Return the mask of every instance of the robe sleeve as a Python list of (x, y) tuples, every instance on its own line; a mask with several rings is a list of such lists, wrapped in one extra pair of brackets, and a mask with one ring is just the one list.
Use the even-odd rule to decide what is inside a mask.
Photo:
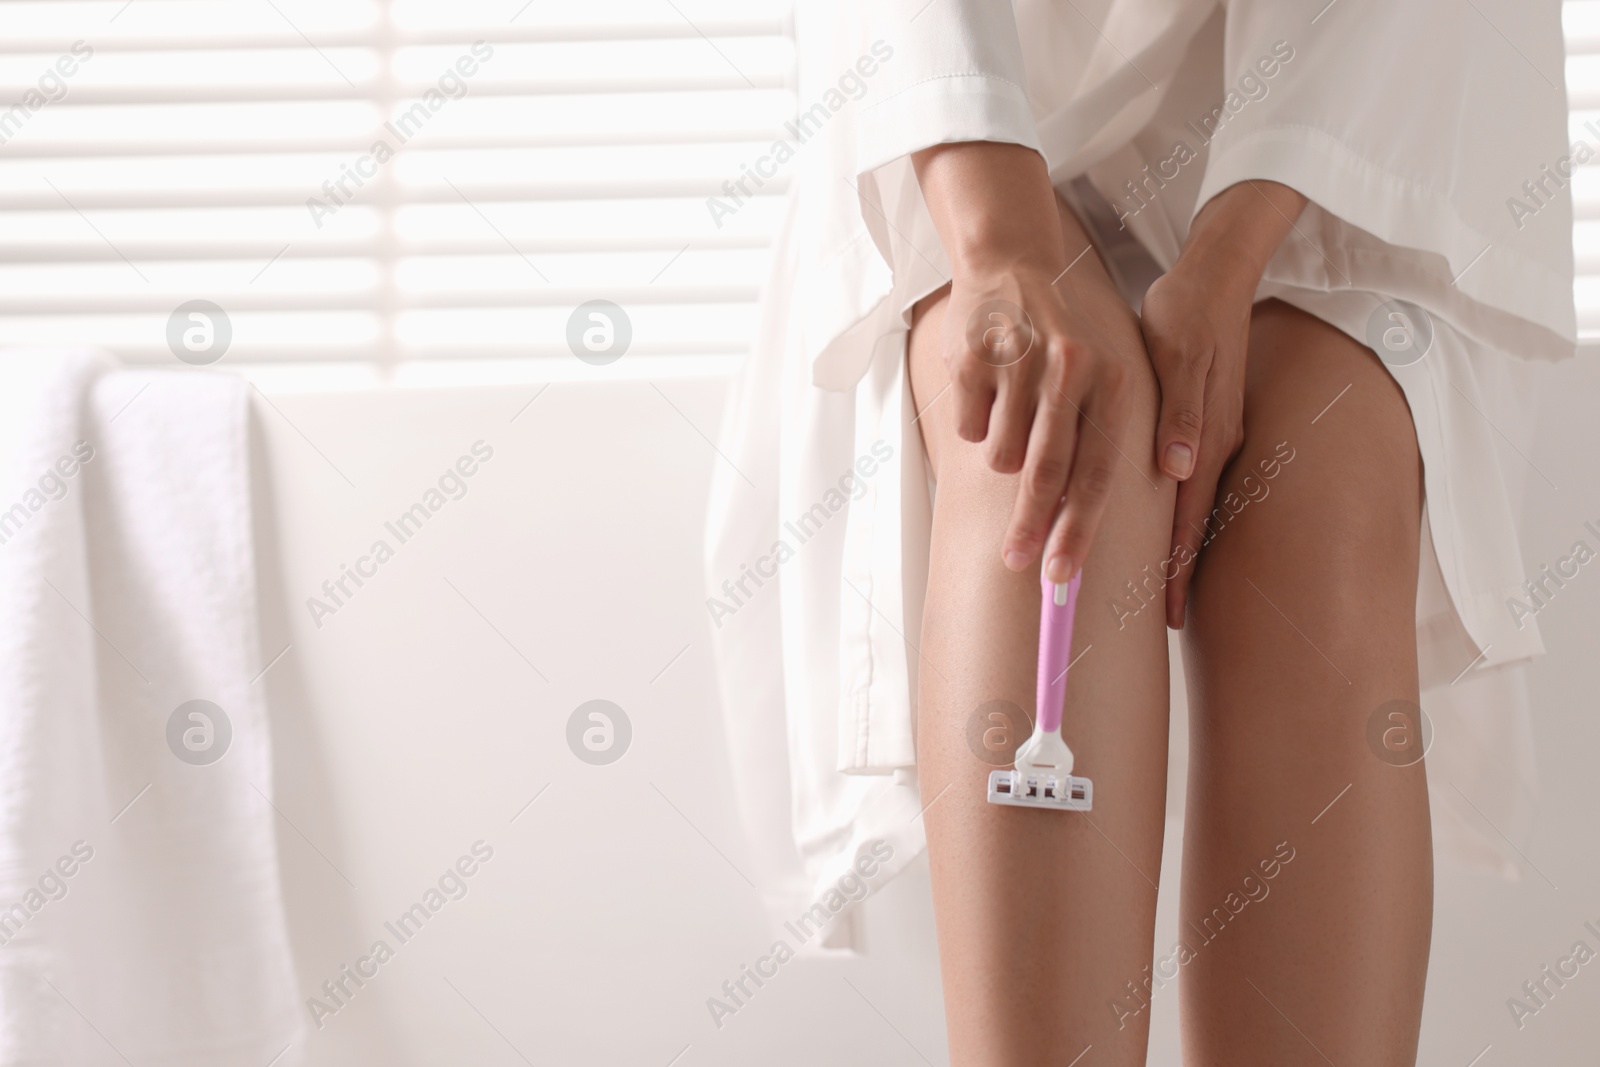
[(1040, 150), (1034, 117), (1028, 102), (1023, 61), (1011, 0), (869, 0), (867, 40), (893, 50), (893, 61), (886, 64), (859, 112), (857, 131), (857, 170), (863, 174), (895, 159), (936, 144), (979, 140), (1013, 143)]

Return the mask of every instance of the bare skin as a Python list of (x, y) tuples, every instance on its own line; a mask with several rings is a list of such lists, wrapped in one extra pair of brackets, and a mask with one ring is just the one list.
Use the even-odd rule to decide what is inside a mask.
[[(1143, 1064), (1147, 1042), (1146, 965), (1172, 947), (1151, 945), (1164, 813), (1167, 694), (1165, 623), (1186, 626), (1192, 740), (1182, 910), (1189, 959), (1180, 966), (1186, 1065), (1413, 1063), (1431, 923), (1431, 857), (1423, 767), (1389, 767), (1366, 748), (1367, 718), (1383, 702), (1417, 697), (1414, 609), (1420, 510), (1420, 463), (1403, 395), (1371, 352), (1320, 321), (1273, 301), (1251, 308), (1256, 281), (1305, 201), (1286, 187), (1250, 182), (1219, 194), (1197, 218), (1180, 264), (1150, 290), (1142, 324), (1121, 303), (1096, 257), (1075, 218), (1050, 195), (1059, 223), (1046, 236), (1016, 218), (1038, 208), (1041, 168), (969, 145), (917, 163), (924, 190), (955, 269), (953, 285), (919, 304), (908, 354), (913, 395), (937, 486), (921, 672), (918, 746), (953, 1064), (1066, 1063), (1092, 1045), (1084, 1063)], [(1053, 579), (1084, 569), (1065, 731), (1097, 793), (1093, 813), (1032, 812), (986, 805), (983, 781), (991, 767), (968, 746), (968, 724), (983, 704), (1004, 699), (1032, 713), (1040, 564)], [(1039, 367), (973, 367), (962, 323), (994, 293), (1018, 297), (1046, 344)], [(1193, 528), (1229, 493), (1252, 500), (1202, 549)], [(1118, 595), (1173, 558), (1178, 576), (1144, 593), (1148, 610)], [(1235, 914), (1227, 903), (1248, 873), (1272, 891)], [(1083, 455), (1114, 457), (1075, 494)], [(1049, 405), (1047, 389), (1071, 393), (1071, 404)]]

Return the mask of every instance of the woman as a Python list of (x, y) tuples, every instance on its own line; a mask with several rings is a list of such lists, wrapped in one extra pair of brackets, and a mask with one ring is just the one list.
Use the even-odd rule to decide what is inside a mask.
[[(887, 0), (798, 17), (802, 65), (793, 195), (756, 347), (725, 429), (709, 553), (730, 735), (775, 909), (797, 911), (880, 837), (903, 865), (927, 838), (953, 1064), (1144, 1062), (1151, 999), (1180, 973), (1185, 1064), (1415, 1062), (1431, 927), (1432, 849), (1419, 694), (1487, 737), (1517, 737), (1503, 668), (1542, 651), (1535, 625), (1505, 608), (1523, 584), (1508, 488), (1495, 451), (1522, 361), (1570, 355), (1574, 330), (1559, 4), (1339, 1), (1326, 5), (1190, 0)], [(990, 753), (974, 741), (1006, 707), (1031, 708), (1041, 570), (1053, 582), (1083, 571), (1065, 731), (1096, 798), (1083, 815), (986, 805)], [(1164, 824), (1168, 713), (1167, 626), (1182, 629), (1191, 735), (1179, 946), (1152, 943)], [(1164, 272), (1141, 294), (1140, 254)]]

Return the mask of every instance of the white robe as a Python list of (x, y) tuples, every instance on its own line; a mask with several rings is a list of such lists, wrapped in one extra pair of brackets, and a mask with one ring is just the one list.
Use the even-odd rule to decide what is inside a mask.
[[(1311, 201), (1266, 271), (1257, 298), (1280, 297), (1370, 344), (1392, 323), (1380, 304), (1398, 298), (1423, 309), (1433, 340), (1420, 361), (1390, 367), (1410, 403), (1424, 464), (1426, 502), (1417, 618), (1423, 706), (1436, 731), (1428, 759), (1437, 847), (1515, 878), (1516, 860), (1507, 843), (1529, 833), (1537, 794), (1526, 695), (1517, 666), (1543, 651), (1523, 568), (1512, 502), (1525, 479), (1544, 477), (1525, 463), (1533, 363), (1570, 357), (1576, 336), (1560, 4), (1555, 0), (1335, 0), (1326, 7), (1257, 0), (912, 0), (799, 4), (799, 122), (755, 173), (790, 172), (793, 183), (751, 355), (738, 378), (724, 427), (707, 537), (708, 591), (739, 800), (770, 906), (783, 919), (806, 909), (877, 839), (894, 849), (873, 889), (924, 848), (915, 773), (916, 676), (931, 513), (925, 458), (911, 415), (904, 357), (911, 305), (949, 278), (949, 264), (912, 174), (908, 154), (932, 144), (973, 140), (1013, 142), (1040, 150), (1059, 190), (1085, 176), (1163, 270), (1174, 263), (1193, 215), (1212, 195), (1245, 178), (1276, 179)], [(858, 946), (847, 911), (827, 946)]]

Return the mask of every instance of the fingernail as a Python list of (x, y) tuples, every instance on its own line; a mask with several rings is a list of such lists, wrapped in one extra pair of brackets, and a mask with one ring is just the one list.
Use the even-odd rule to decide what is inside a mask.
[(1028, 557), (1022, 552), (1015, 550), (1010, 550), (1004, 553), (1004, 562), (1012, 570), (1020, 570), (1028, 563)]
[(1185, 444), (1176, 442), (1168, 446), (1164, 464), (1169, 474), (1173, 477), (1180, 480), (1185, 479), (1191, 474), (1193, 465), (1193, 453), (1190, 447)]
[(1058, 555), (1051, 558), (1047, 564), (1046, 571), (1047, 576), (1051, 582), (1058, 584), (1066, 583), (1070, 578), (1073, 567), (1073, 560), (1067, 555)]

